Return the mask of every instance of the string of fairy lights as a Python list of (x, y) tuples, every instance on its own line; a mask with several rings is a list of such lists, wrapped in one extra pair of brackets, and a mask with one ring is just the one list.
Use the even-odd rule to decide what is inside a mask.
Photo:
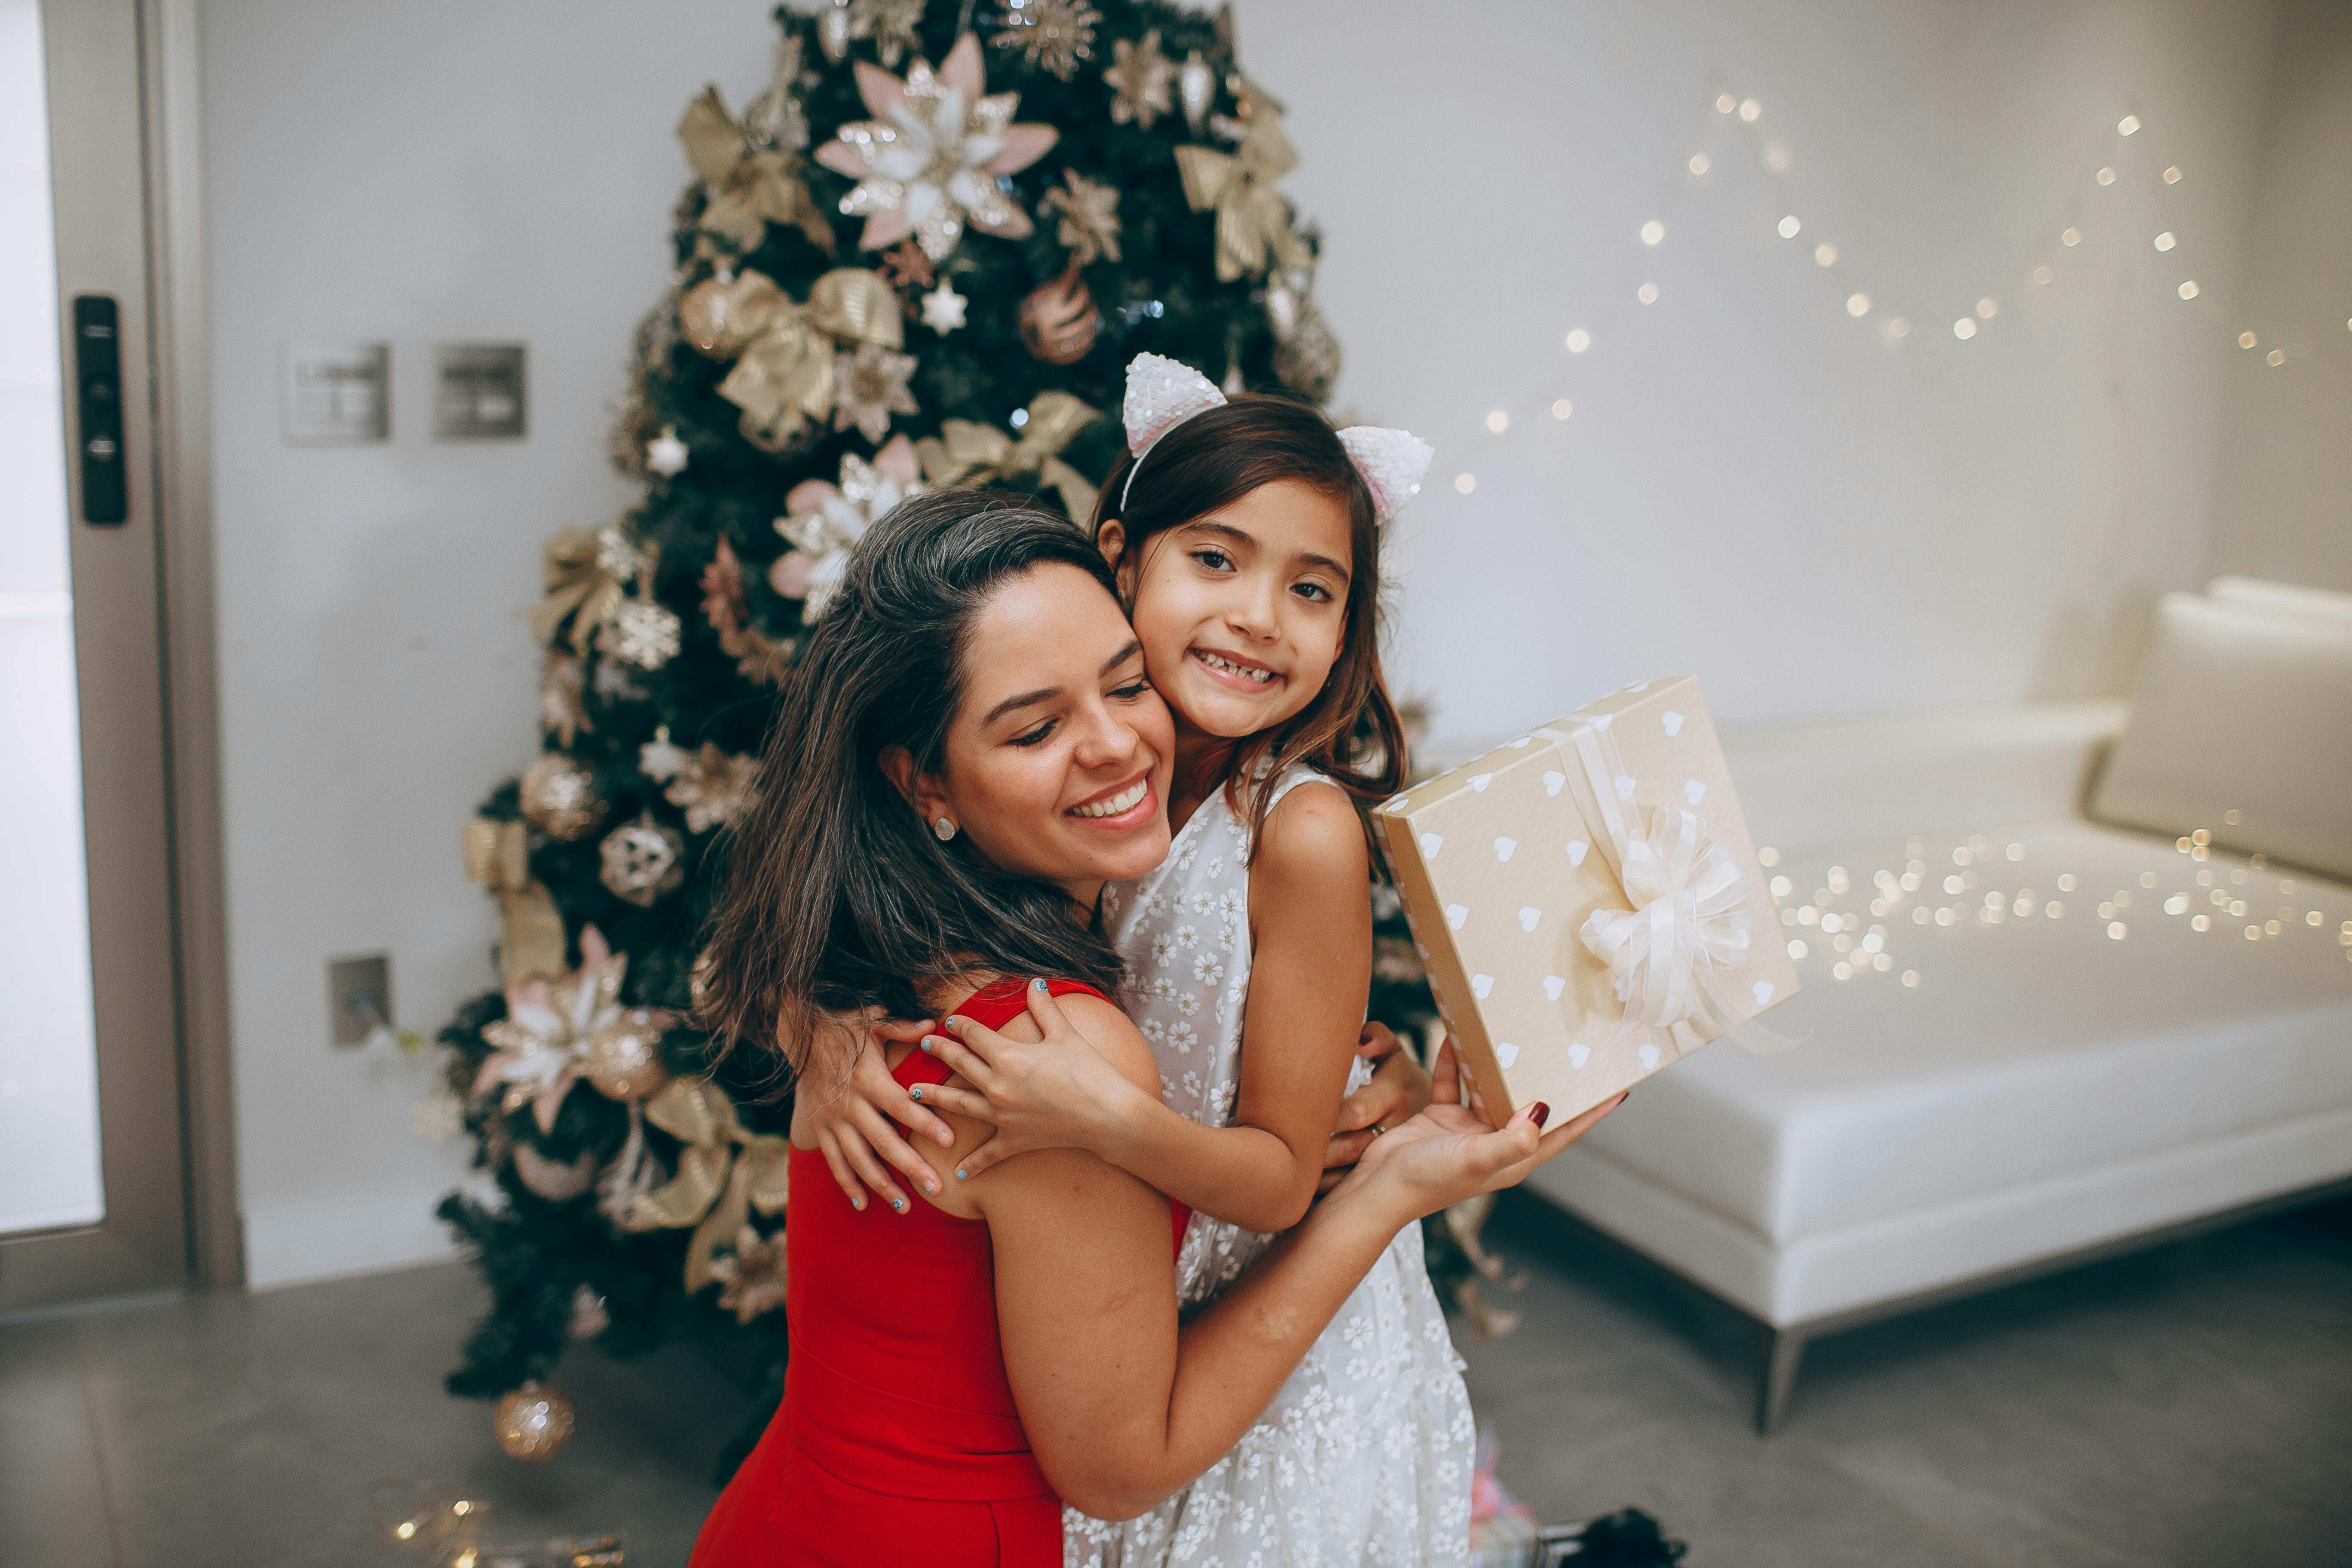
[[(1679, 204), (1706, 192), (1718, 167), (1724, 128), (1762, 178), (1778, 217), (1771, 229), (1798, 258), (1835, 283), (1828, 294), (1847, 321), (1865, 326), (1891, 351), (1915, 340), (1942, 339), (1958, 349), (1997, 329), (2007, 301), (2052, 289), (2068, 276), (2086, 240), (2103, 232), (2158, 258), (2146, 272), (2168, 296), (2188, 306), (2207, 298), (2178, 226), (2158, 226), (2145, 235), (2127, 232), (2133, 214), (2117, 210), (2112, 195), (2141, 187), (2162, 193), (2191, 177), (2180, 163), (2155, 167), (2146, 124), (2137, 113), (2125, 113), (2105, 134), (2095, 163), (2088, 163), (2055, 221), (2038, 229), (2021, 258), (1950, 319), (1948, 337), (1889, 305), (1891, 290), (1870, 288), (1835, 239), (1819, 234), (1790, 181), (1791, 154), (1768, 131), (1759, 100), (1723, 90), (1706, 103), (1686, 154), (1675, 165), (1651, 216), (1632, 229), (1627, 286), (1615, 290), (1598, 333), (1588, 321), (1569, 326), (1562, 343), (1570, 363), (1578, 362), (1664, 299), (1654, 260), (1676, 226), (1671, 220)], [(1576, 411), (1562, 373), (1553, 370), (1521, 397), (1492, 407), (1482, 422), (1492, 437), (1547, 417), (1564, 424)], [(2231, 331), (2237, 346), (2278, 370), (2321, 352), (2312, 341), (2273, 341), (2278, 334), (2243, 322)], [(1475, 462), (1454, 474), (1453, 488), (1466, 496), (1478, 486)], [(2352, 318), (2346, 319), (2346, 340), (2322, 339), (2336, 348), (2352, 340)], [(1471, 450), (1465, 442), (1440, 443), (1440, 451)], [(1941, 314), (1919, 311), (1925, 322)]]
[(1995, 842), (1983, 835), (1908, 837), (1902, 856), (1859, 876), (1840, 863), (1799, 879), (1769, 846), (1759, 850), (1792, 960), (1820, 963), (1839, 983), (1890, 974), (1906, 990), (1923, 986), (1923, 972), (1902, 954), (1906, 943), (1935, 939), (1935, 932), (2014, 925), (2058, 933), (2084, 924), (2111, 942), (2123, 942), (2137, 931), (2179, 932), (2158, 940), (2231, 939), (2239, 949), (2284, 940), (2310, 955), (2334, 949), (2352, 962), (2352, 921), (2338, 890), (2272, 871), (2261, 853), (2240, 861), (2216, 857), (2210, 831), (2200, 828), (2166, 846), (2147, 839), (2145, 868), (2125, 874), (2122, 885), (2104, 886), (2071, 872), (2031, 866), (2042, 854), (2023, 841)]

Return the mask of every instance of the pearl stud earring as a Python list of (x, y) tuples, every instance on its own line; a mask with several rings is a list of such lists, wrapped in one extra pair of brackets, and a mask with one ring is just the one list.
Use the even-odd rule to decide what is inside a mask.
[(943, 816), (934, 820), (933, 830), (936, 837), (942, 842), (952, 839), (957, 831), (955, 824)]

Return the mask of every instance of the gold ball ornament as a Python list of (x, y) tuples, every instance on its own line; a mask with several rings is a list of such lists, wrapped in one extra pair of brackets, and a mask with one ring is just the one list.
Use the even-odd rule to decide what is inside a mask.
[(593, 1086), (608, 1099), (625, 1103), (641, 1100), (663, 1086), (669, 1076), (660, 1058), (659, 1047), (670, 1016), (658, 1009), (630, 1008), (593, 1036), (585, 1054), (584, 1069)]
[(500, 1397), (494, 1409), (492, 1426), (499, 1446), (508, 1456), (529, 1462), (548, 1459), (569, 1442), (577, 1422), (572, 1403), (556, 1388), (531, 1381)]
[(557, 840), (569, 841), (581, 837), (603, 820), (609, 806), (597, 794), (593, 772), (565, 752), (544, 752), (523, 773), (520, 787), (520, 806), (526, 819), (540, 831)]
[(1030, 353), (1044, 363), (1066, 366), (1081, 359), (1092, 349), (1100, 327), (1100, 317), (1090, 291), (1076, 267), (1024, 296), (1018, 311), (1019, 334)]
[(653, 818), (648, 813), (613, 830), (600, 845), (600, 880), (616, 897), (639, 907), (648, 907), (682, 883), (685, 872), (680, 861), (685, 845), (681, 836)]

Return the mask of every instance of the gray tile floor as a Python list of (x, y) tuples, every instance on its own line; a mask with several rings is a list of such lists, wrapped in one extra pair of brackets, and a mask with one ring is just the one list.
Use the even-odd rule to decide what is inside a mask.
[[(1813, 1349), (1786, 1431), (1762, 1442), (1748, 1429), (1748, 1330), (1727, 1312), (1592, 1237), (1538, 1240), (1501, 1215), (1494, 1237), (1528, 1283), (1507, 1301), (1526, 1318), (1507, 1341), (1466, 1347), (1474, 1401), (1500, 1429), (1505, 1479), (1549, 1518), (1638, 1504), (1691, 1543), (1696, 1568), (1839, 1564), (2260, 1564), (2264, 1568), (2352, 1564), (2352, 1203), (2338, 1203), (2084, 1269), (1853, 1333)], [(394, 1562), (367, 1539), (365, 1483), (380, 1477), (442, 1477), (490, 1497), (506, 1536), (616, 1527), (630, 1537), (632, 1563), (678, 1564), (710, 1500), (709, 1460), (744, 1413), (743, 1400), (699, 1354), (681, 1349), (628, 1366), (578, 1354), (561, 1373), (582, 1417), (572, 1448), (544, 1467), (507, 1460), (489, 1441), (485, 1406), (447, 1400), (438, 1384), (480, 1299), (464, 1269), (440, 1267), (259, 1295), (183, 1299), (0, 1326), (0, 1563), (9, 1568), (252, 1568)]]

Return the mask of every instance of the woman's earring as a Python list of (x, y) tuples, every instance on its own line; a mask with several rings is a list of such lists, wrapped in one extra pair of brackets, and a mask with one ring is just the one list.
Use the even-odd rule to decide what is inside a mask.
[(955, 824), (943, 816), (934, 820), (933, 830), (936, 837), (942, 843), (953, 838), (957, 831)]

